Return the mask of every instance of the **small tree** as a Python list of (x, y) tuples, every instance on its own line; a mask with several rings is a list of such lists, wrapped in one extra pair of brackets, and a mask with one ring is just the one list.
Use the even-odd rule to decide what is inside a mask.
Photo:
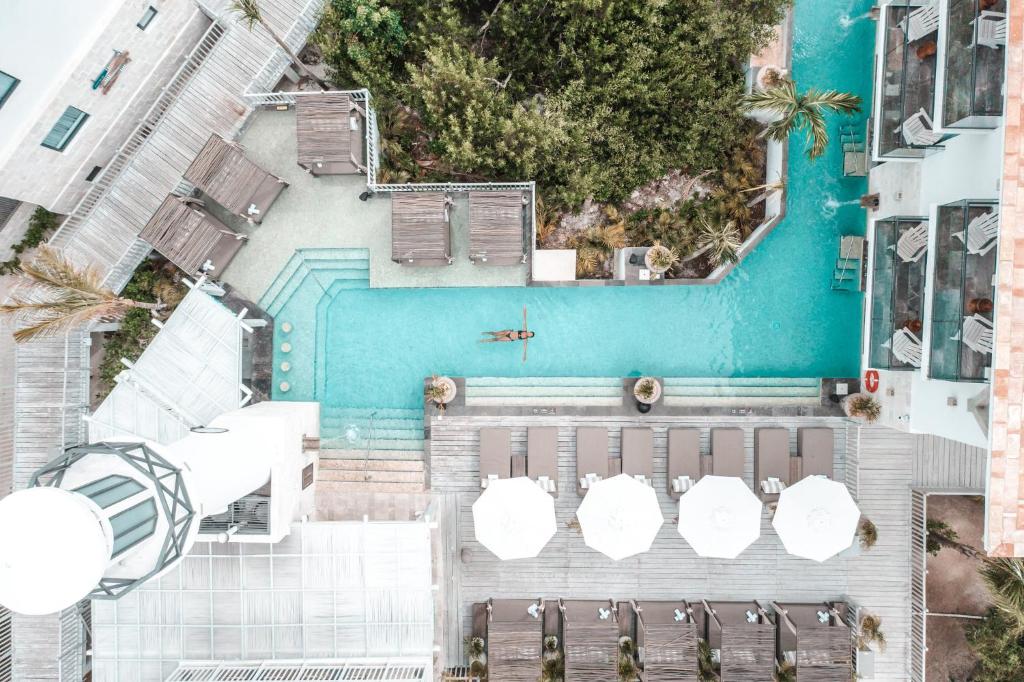
[(292, 49), (277, 34), (263, 17), (257, 0), (232, 0), (230, 10), (236, 13), (247, 25), (251, 32), (257, 23), (261, 25), (278, 45), (288, 56), (292, 63), (307, 77), (314, 81), (323, 89), (327, 90), (327, 84), (302, 63)]
[(696, 241), (697, 249), (683, 260), (691, 261), (702, 255), (707, 254), (712, 266), (716, 267), (738, 260), (738, 252), (742, 245), (742, 237), (735, 221), (729, 220), (708, 220), (706, 216), (701, 216), (701, 227)]
[(864, 517), (858, 526), (857, 533), (861, 547), (866, 550), (874, 546), (878, 538), (878, 533), (876, 525), (868, 519)]
[(20, 327), (14, 333), (15, 340), (20, 342), (57, 335), (93, 321), (121, 319), (131, 309), (162, 310), (165, 306), (161, 303), (148, 303), (121, 297), (103, 285), (103, 276), (95, 268), (78, 268), (56, 250), (42, 245), (34, 261), (21, 267), (20, 276), (26, 288), (23, 293), (16, 290), (7, 304), (0, 305), (0, 315), (8, 316)]
[(1013, 626), (1018, 637), (1024, 635), (1024, 559), (1018, 558), (1000, 558), (987, 558), (980, 570), (981, 576), (988, 587), (993, 599), (994, 606), (1002, 612)]

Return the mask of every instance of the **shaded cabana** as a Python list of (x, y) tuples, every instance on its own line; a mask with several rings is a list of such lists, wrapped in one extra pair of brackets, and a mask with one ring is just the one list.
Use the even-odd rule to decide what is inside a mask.
[(563, 624), (563, 642), (566, 682), (606, 682), (617, 678), (619, 627), (616, 608), (611, 601), (559, 600)]
[(245, 236), (235, 232), (204, 210), (201, 202), (169, 194), (139, 235), (158, 252), (188, 274), (219, 275), (242, 246)]
[(339, 175), (366, 173), (365, 134), (365, 112), (347, 93), (335, 92), (324, 92), (315, 94), (305, 94), (296, 97), (296, 119), (298, 164), (313, 175)]
[(449, 209), (452, 199), (444, 192), (404, 192), (392, 194), (392, 260), (403, 265), (424, 266), (448, 265), (452, 264)]
[(470, 258), (474, 263), (492, 265), (512, 265), (525, 263), (527, 251), (525, 236), (527, 193), (513, 191), (469, 191), (470, 230)]
[(517, 599), (513, 600), (490, 600), (487, 605), (487, 657), (489, 678), (509, 682), (535, 682), (541, 676), (541, 668), (544, 622), (544, 600)]
[(816, 682), (848, 682), (852, 673), (852, 634), (846, 623), (848, 608), (844, 602), (824, 602), (813, 604), (772, 604), (778, 625), (777, 656), (779, 661), (795, 665), (798, 680)]
[(708, 640), (711, 650), (719, 652), (721, 679), (740, 682), (762, 682), (773, 679), (775, 671), (775, 645), (776, 629), (771, 616), (755, 602), (705, 602), (704, 606), (707, 614), (708, 628)]
[(285, 181), (266, 171), (249, 159), (239, 145), (225, 140), (218, 135), (212, 134), (206, 144), (186, 171), (183, 178), (232, 213), (255, 223), (261, 222), (266, 212), (287, 185)]
[(706, 618), (703, 603), (691, 604), (685, 601), (668, 601), (664, 602), (630, 602), (636, 617), (636, 648), (642, 652), (643, 682), (699, 682), (699, 641), (705, 637)]

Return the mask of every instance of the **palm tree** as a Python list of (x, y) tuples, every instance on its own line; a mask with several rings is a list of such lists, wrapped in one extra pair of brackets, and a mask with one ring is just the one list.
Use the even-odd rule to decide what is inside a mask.
[(801, 93), (797, 91), (795, 82), (784, 78), (778, 86), (762, 91), (744, 95), (740, 110), (747, 112), (761, 109), (780, 117), (769, 123), (762, 134), (775, 141), (783, 142), (793, 131), (804, 130), (808, 141), (807, 156), (813, 160), (822, 155), (828, 143), (828, 135), (823, 112), (830, 111), (848, 115), (860, 111), (861, 97), (833, 90), (821, 91), (811, 89)]
[(0, 306), (0, 315), (9, 316), (21, 327), (14, 332), (15, 341), (20, 342), (57, 335), (90, 321), (119, 319), (130, 310), (135, 308), (159, 310), (165, 307), (162, 303), (141, 302), (121, 297), (103, 285), (103, 277), (94, 268), (77, 268), (58, 251), (42, 245), (34, 261), (21, 267), (20, 276), (27, 288), (23, 296), (16, 289), (8, 303)]
[(1018, 558), (986, 558), (979, 572), (991, 593), (995, 607), (1007, 615), (1014, 626), (1017, 634), (1024, 634), (1024, 559)]
[(286, 53), (293, 64), (306, 76), (315, 82), (323, 89), (327, 90), (327, 84), (303, 64), (298, 57), (270, 26), (263, 17), (257, 0), (232, 0), (231, 4), (229, 9), (239, 15), (239, 18), (247, 24), (251, 32), (256, 24), (260, 24), (277, 44)]
[(742, 238), (734, 220), (709, 220), (702, 215), (701, 220), (702, 225), (696, 241), (697, 249), (685, 258), (683, 262), (689, 262), (706, 253), (713, 267), (718, 267), (726, 263), (735, 262), (738, 258), (738, 252), (742, 244)]
[(740, 190), (740, 193), (746, 193), (760, 191), (760, 193), (752, 199), (747, 202), (746, 207), (751, 208), (766, 200), (774, 194), (785, 190), (785, 180), (779, 179), (774, 181), (754, 186), (746, 189)]

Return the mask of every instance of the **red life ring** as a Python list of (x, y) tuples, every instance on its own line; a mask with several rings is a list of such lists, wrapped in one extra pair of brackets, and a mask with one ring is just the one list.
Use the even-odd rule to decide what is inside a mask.
[(879, 387), (879, 379), (880, 379), (878, 371), (873, 369), (870, 369), (865, 372), (864, 379), (864, 387), (868, 392), (873, 393), (877, 391)]

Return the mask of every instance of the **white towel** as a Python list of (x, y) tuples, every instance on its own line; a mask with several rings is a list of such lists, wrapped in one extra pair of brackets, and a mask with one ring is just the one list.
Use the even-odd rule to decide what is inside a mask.
[(485, 488), (489, 485), (490, 481), (498, 480), (499, 476), (494, 474), (489, 474), (486, 478), (481, 480), (481, 488)]
[(787, 485), (778, 478), (770, 477), (766, 480), (761, 482), (761, 489), (766, 494), (780, 494), (785, 488)]
[(695, 483), (688, 475), (677, 476), (672, 482), (672, 488), (674, 492), (682, 494), (687, 492)]

